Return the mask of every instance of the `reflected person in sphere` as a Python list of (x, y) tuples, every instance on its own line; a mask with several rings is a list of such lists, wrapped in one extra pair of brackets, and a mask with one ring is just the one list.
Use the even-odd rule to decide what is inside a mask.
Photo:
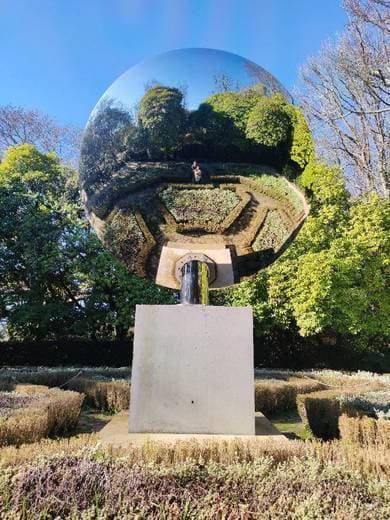
[(202, 172), (197, 161), (194, 161), (191, 168), (192, 168), (193, 174), (193, 182), (197, 183), (197, 184), (201, 182), (202, 178)]

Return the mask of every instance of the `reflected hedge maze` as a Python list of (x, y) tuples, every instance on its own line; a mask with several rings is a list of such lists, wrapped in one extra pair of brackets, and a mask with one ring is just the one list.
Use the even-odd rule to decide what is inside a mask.
[(204, 184), (192, 184), (190, 163), (128, 163), (107, 187), (97, 191), (87, 200), (89, 216), (99, 235), (110, 251), (126, 265), (130, 271), (140, 275), (155, 278), (162, 246), (169, 242), (184, 244), (225, 244), (230, 246), (236, 261), (237, 281), (256, 272), (274, 261), (298, 230), (306, 215), (306, 204), (303, 196), (291, 182), (270, 173), (266, 174), (252, 165), (215, 163), (205, 165), (208, 181)]

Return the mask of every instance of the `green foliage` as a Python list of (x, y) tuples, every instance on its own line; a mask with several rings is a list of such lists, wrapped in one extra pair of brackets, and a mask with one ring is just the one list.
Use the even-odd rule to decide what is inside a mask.
[(100, 104), (96, 114), (94, 114), (84, 133), (80, 159), (80, 179), (83, 183), (87, 179), (87, 188), (91, 191), (106, 183), (111, 177), (113, 172), (117, 170), (123, 163), (127, 155), (137, 150), (136, 142), (141, 139), (140, 131), (135, 128), (130, 114), (124, 110), (115, 106), (110, 99), (104, 101)]
[(336, 207), (342, 211), (348, 206), (349, 197), (341, 171), (338, 166), (328, 166), (312, 160), (306, 167), (298, 180), (300, 185), (307, 190), (308, 194), (311, 199), (312, 206), (314, 210), (318, 210), (325, 205), (327, 206), (331, 205)]
[[(145, 242), (145, 238), (134, 214), (127, 212), (117, 211), (113, 218), (110, 222), (105, 235), (105, 241), (112, 253), (118, 258), (127, 258), (135, 260), (139, 254), (143, 245)], [(134, 265), (129, 264), (130, 268), (134, 269)]]
[[(286, 261), (276, 265), (270, 271), (271, 296), (278, 301), (284, 301), (295, 319), (303, 335), (318, 333), (329, 328), (341, 333), (361, 334), (368, 335), (390, 333), (387, 317), (390, 311), (390, 301), (386, 286), (386, 271), (388, 266), (389, 246), (389, 203), (373, 196), (368, 200), (360, 200), (352, 205), (349, 216), (349, 221), (335, 233), (324, 249), (313, 250), (310, 242), (306, 243), (305, 252), (294, 262), (294, 244), (286, 255)], [(307, 239), (306, 232), (312, 232), (311, 225), (297, 238), (297, 248)], [(323, 224), (323, 220), (318, 223)]]
[(170, 300), (169, 293), (157, 289), (151, 283), (129, 275), (125, 269), (105, 251), (82, 217), (81, 205), (73, 183), (73, 173), (61, 165), (55, 156), (42, 154), (30, 145), (20, 145), (9, 150), (0, 166), (0, 318), (6, 321), (8, 334), (14, 339), (53, 339), (66, 336), (95, 337), (125, 336), (134, 319), (134, 305), (141, 302)]
[(288, 112), (288, 105), (283, 97), (279, 94), (275, 94), (270, 97), (262, 97), (252, 109), (249, 115), (247, 124), (246, 133), (247, 137), (254, 140), (258, 144), (268, 147), (277, 148), (288, 144), (291, 137), (292, 125), (291, 118)]
[[(349, 201), (339, 168), (310, 163), (302, 174), (300, 181), (311, 193), (311, 212), (298, 236), (279, 260), (254, 280), (234, 289), (230, 297), (233, 304), (254, 303), (258, 334), (269, 330), (273, 326), (287, 329), (297, 327), (302, 336), (326, 335), (330, 336), (345, 335), (355, 338), (355, 348), (376, 350), (370, 338), (381, 344), (380, 338), (389, 334), (390, 297), (387, 290), (388, 262), (390, 251), (389, 237), (390, 209), (389, 201), (374, 195)], [(256, 302), (257, 286), (261, 289), (262, 302)], [(265, 311), (267, 320), (260, 322)]]
[(149, 157), (158, 156), (162, 153), (166, 156), (173, 153), (179, 148), (182, 135), (185, 127), (186, 117), (186, 113), (183, 106), (183, 95), (178, 89), (169, 87), (158, 86), (149, 88), (140, 102), (139, 113), (139, 121), (141, 125), (146, 131), (148, 144)]
[(290, 153), (290, 159), (299, 166), (302, 171), (310, 162), (314, 160), (315, 152), (313, 138), (305, 118), (300, 108), (295, 106), (290, 105), (289, 107), (292, 121), (292, 135)]
[(213, 142), (214, 146), (225, 147), (233, 146), (244, 152), (249, 150), (249, 144), (245, 134), (247, 121), (250, 111), (256, 103), (262, 97), (258, 94), (254, 93), (249, 93), (245, 95), (235, 92), (226, 92), (213, 95), (206, 99), (197, 111), (196, 118), (197, 125), (203, 130), (205, 139)]
[(240, 199), (232, 189), (205, 188), (195, 189), (180, 189), (169, 187), (161, 192), (160, 196), (167, 208), (173, 215), (176, 221), (180, 223), (188, 224), (192, 226), (212, 230), (216, 224), (221, 224), (224, 220), (239, 203)]
[(278, 176), (274, 175), (260, 174), (250, 174), (248, 178), (253, 179), (263, 186), (264, 186), (279, 194), (284, 198), (288, 200), (292, 205), (298, 214), (303, 211), (303, 206), (302, 197), (294, 190), (295, 185), (293, 189), (286, 180), (285, 178)]
[(280, 214), (277, 210), (270, 210), (267, 214), (265, 221), (260, 230), (252, 246), (253, 250), (256, 251), (272, 248), (276, 252), (290, 233), (284, 222)]

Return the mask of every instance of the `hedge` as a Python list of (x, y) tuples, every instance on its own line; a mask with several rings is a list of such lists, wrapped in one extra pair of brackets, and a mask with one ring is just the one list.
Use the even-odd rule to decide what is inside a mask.
[(133, 345), (133, 338), (132, 335), (127, 338), (116, 340), (95, 340), (67, 338), (54, 341), (46, 341), (0, 342), (0, 366), (45, 366), (49, 367), (60, 366), (77, 366), (81, 367), (96, 366), (106, 366), (117, 367), (130, 366), (132, 361)]
[[(376, 337), (372, 342), (376, 350), (362, 351), (355, 347), (353, 338), (337, 336), (335, 345), (330, 346), (322, 341), (321, 336), (303, 338), (294, 330), (279, 329), (275, 327), (271, 333), (260, 335), (255, 334), (254, 363), (255, 367), (286, 368), (294, 370), (316, 368), (329, 368), (337, 370), (367, 370), (375, 372), (386, 372), (390, 364), (390, 350), (385, 342)], [(68, 366), (90, 367), (95, 366), (122, 367), (131, 366), (132, 358), (133, 339), (132, 335), (127, 338), (116, 340), (94, 340), (69, 338), (64, 338), (53, 341), (46, 341), (0, 342), (0, 366), (45, 366), (49, 367)], [(220, 305), (225, 303), (221, 299), (222, 291), (211, 291), (210, 296), (212, 304)]]
[(382, 446), (388, 449), (390, 448), (390, 421), (383, 419), (376, 419), (369, 417), (350, 417), (346, 414), (342, 414), (339, 418), (338, 424), (339, 428), (341, 441), (348, 444), (357, 444), (363, 447), (378, 446)]
[(298, 412), (304, 424), (310, 427), (310, 429), (315, 436), (324, 440), (328, 440), (338, 438), (340, 434), (339, 429), (339, 417), (344, 412), (348, 413), (348, 407), (343, 407), (342, 400), (342, 396), (361, 394), (365, 392), (380, 390), (386, 388), (386, 385), (377, 381), (360, 386), (341, 388), (321, 391), (305, 394), (301, 394), (297, 396), (297, 404)]
[(0, 392), (0, 447), (11, 444), (16, 445), (31, 442), (35, 442), (44, 437), (61, 434), (73, 429), (77, 425), (84, 396), (77, 392), (61, 390), (57, 388), (50, 389), (44, 386), (37, 386), (21, 385), (13, 392)]
[(325, 388), (323, 384), (319, 382), (310, 380), (306, 380), (302, 379), (290, 381), (255, 381), (255, 410), (266, 414), (292, 410), (296, 408), (296, 402), (298, 394), (304, 394)]

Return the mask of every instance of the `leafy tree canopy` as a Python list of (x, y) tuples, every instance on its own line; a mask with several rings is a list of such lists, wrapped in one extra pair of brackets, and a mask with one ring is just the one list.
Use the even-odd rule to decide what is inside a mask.
[(365, 339), (366, 345), (369, 337), (389, 334), (388, 316), (390, 311), (390, 299), (387, 289), (390, 247), (390, 205), (388, 200), (373, 195), (351, 201), (347, 196), (340, 169), (312, 162), (303, 173), (301, 182), (310, 188), (311, 194), (312, 211), (296, 240), (276, 263), (267, 270), (260, 273), (254, 281), (249, 281), (233, 290), (230, 299), (234, 305), (252, 304), (254, 309), (258, 333), (263, 333), (273, 327), (298, 328), (302, 337), (328, 332), (353, 335)]
[(171, 297), (169, 291), (157, 288), (151, 283), (128, 274), (124, 267), (105, 251), (83, 217), (78, 191), (74, 183), (74, 172), (64, 167), (54, 155), (41, 153), (30, 145), (21, 145), (9, 149), (0, 167), (0, 319), (6, 321), (8, 335), (14, 339), (55, 339), (66, 336), (89, 337), (120, 337), (126, 335), (134, 319), (135, 303), (169, 302)]
[(288, 105), (284, 97), (279, 94), (275, 94), (269, 97), (263, 96), (252, 109), (249, 115), (246, 131), (247, 137), (254, 140), (258, 144), (269, 147), (279, 147), (288, 144), (291, 136), (292, 126), (291, 118), (288, 112)]
[(184, 130), (186, 119), (186, 113), (183, 104), (183, 95), (181, 91), (175, 88), (160, 86), (150, 87), (141, 100), (139, 107), (139, 120), (142, 126), (147, 131), (149, 150), (149, 155), (153, 155), (156, 151), (165, 154), (173, 153), (180, 145), (180, 139)]

